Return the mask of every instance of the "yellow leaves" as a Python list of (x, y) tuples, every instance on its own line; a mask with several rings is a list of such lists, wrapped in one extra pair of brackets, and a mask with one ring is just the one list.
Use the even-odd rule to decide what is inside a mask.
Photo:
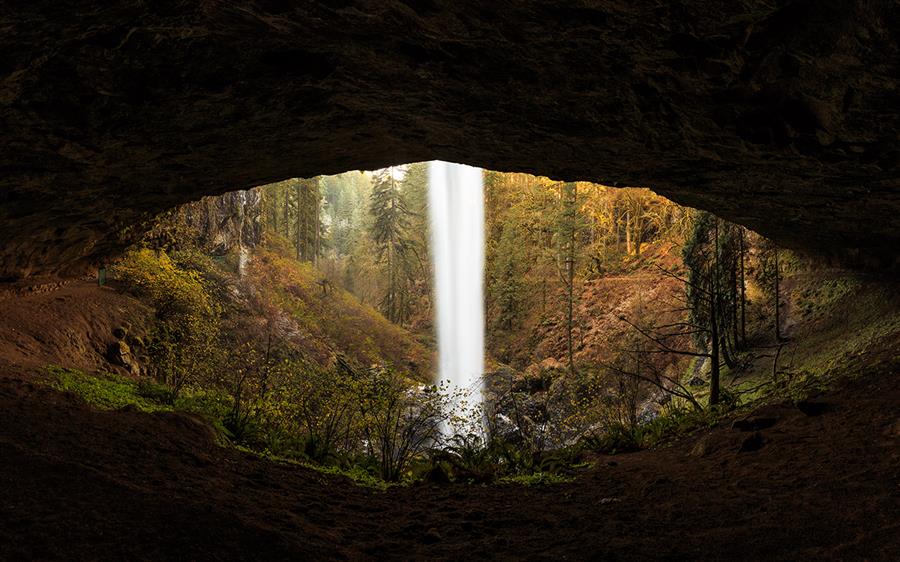
[(177, 390), (190, 379), (202, 378), (212, 367), (217, 350), (219, 305), (210, 295), (201, 274), (197, 271), (181, 267), (165, 252), (143, 248), (129, 251), (112, 269), (114, 275), (128, 289), (147, 301), (156, 309), (157, 323), (148, 346), (158, 377)]
[(180, 268), (172, 260), (166, 252), (157, 252), (144, 248), (127, 252), (121, 261), (114, 265), (112, 269), (116, 278), (140, 296), (148, 298), (157, 310), (168, 316), (178, 312), (188, 317), (211, 315), (218, 312), (217, 307), (209, 296), (202, 278), (199, 272)]

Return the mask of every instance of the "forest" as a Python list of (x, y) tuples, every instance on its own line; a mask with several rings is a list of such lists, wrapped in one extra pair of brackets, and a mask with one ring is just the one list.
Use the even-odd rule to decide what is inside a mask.
[(782, 360), (781, 278), (802, 266), (798, 257), (755, 233), (704, 212), (682, 207), (644, 188), (615, 188), (584, 182), (561, 182), (521, 173), (482, 172), (485, 208), (484, 324), (486, 328), (483, 402), (465, 416), (451, 406), (472, 391), (447, 385), (436, 373), (435, 299), (429, 234), (428, 163), (415, 163), (378, 170), (285, 181), (190, 204), (150, 220), (148, 232), (118, 261), (103, 270), (103, 280), (138, 298), (155, 312), (134, 329), (121, 328), (112, 359), (134, 379), (104, 378), (55, 367), (59, 387), (120, 406), (122, 391), (140, 408), (196, 412), (217, 427), (225, 441), (258, 454), (340, 472), (366, 482), (460, 481), (568, 481), (592, 454), (626, 452), (659, 445), (774, 395), (788, 396), (816, 380)]
[(656, 2), (366, 0), (98, 1), (3, 3), (0, 25), (0, 561), (245, 560), (865, 560), (894, 562), (900, 549), (900, 133), (900, 3), (745, 0)]
[[(710, 213), (678, 205), (646, 188), (625, 188), (478, 169), (477, 197), (484, 203), (483, 248), (463, 248), (464, 261), (483, 249), (483, 269), (464, 267), (483, 287), (477, 315), (457, 325), (468, 333), (483, 322), (483, 366), (469, 379), (446, 372), (438, 277), (433, 164), (425, 162), (329, 176), (291, 179), (188, 203), (121, 229), (126, 251), (77, 282), (21, 296), (0, 321), (0, 363), (39, 374), (16, 386), (1, 411), (17, 442), (35, 439), (64, 459), (72, 446), (90, 449), (84, 474), (117, 473), (131, 451), (146, 449), (153, 460), (131, 476), (181, 490), (164, 513), (182, 513), (186, 502), (228, 502), (227, 512), (275, 523), (281, 536), (304, 542), (335, 521), (342, 534), (364, 533), (347, 551), (393, 557), (399, 540), (452, 559), (467, 548), (484, 510), (492, 510), (483, 537), (518, 536), (522, 525), (545, 529), (530, 538), (528, 549), (544, 549), (558, 520), (573, 529), (589, 520), (579, 509), (604, 509), (609, 517), (595, 531), (606, 536), (637, 508), (643, 530), (674, 526), (641, 547), (622, 546), (628, 553), (663, 548), (686, 554), (696, 543), (675, 540), (710, 503), (739, 518), (766, 508), (744, 504), (744, 482), (763, 489), (771, 477), (807, 483), (804, 451), (811, 446), (839, 472), (857, 470), (860, 454), (874, 462), (874, 490), (890, 475), (861, 421), (889, 419), (891, 397), (867, 371), (889, 369), (900, 329), (900, 302), (885, 280), (826, 264)], [(91, 509), (100, 502), (110, 514), (132, 503), (156, 526), (156, 508), (139, 498), (122, 503), (103, 486), (59, 511)], [(267, 542), (267, 555), (278, 559), (287, 550), (328, 557), (341, 549), (325, 534), (312, 546)], [(178, 535), (159, 544), (180, 544), (201, 559), (224, 546)], [(800, 493), (778, 497), (795, 507), (821, 492), (812, 478)], [(312, 504), (297, 527), (278, 518), (299, 509), (295, 494)], [(115, 549), (136, 556), (147, 549), (138, 539)], [(834, 443), (869, 443), (849, 457)], [(588, 543), (573, 541), (566, 548), (583, 554)], [(507, 517), (509, 501), (530, 498)], [(868, 513), (861, 494), (853, 512)], [(365, 516), (371, 510), (392, 514), (382, 519)], [(710, 484), (723, 495), (710, 500)], [(890, 505), (878, 512), (890, 520)]]

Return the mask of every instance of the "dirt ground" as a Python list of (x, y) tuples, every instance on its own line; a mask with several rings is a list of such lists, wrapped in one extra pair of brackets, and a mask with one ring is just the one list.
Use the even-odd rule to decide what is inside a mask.
[(0, 380), (0, 558), (6, 560), (451, 559), (758, 560), (847, 559), (896, 560), (900, 544), (900, 390), (896, 373), (880, 373), (839, 392), (822, 395), (800, 409), (793, 405), (769, 406), (756, 414), (758, 432), (721, 427), (664, 449), (601, 458), (572, 483), (547, 487), (423, 485), (380, 492), (357, 487), (344, 479), (267, 461), (216, 446), (207, 428), (187, 415), (90, 411), (74, 396), (59, 394), (24, 377), (7, 376)]
[(105, 358), (107, 346), (116, 340), (113, 334), (114, 328), (127, 327), (133, 335), (142, 333), (150, 312), (140, 301), (118, 291), (112, 286), (98, 287), (96, 282), (84, 280), (72, 282), (56, 290), (27, 294), (20, 296), (0, 294), (0, 372), (25, 369), (41, 369), (50, 364), (58, 364), (90, 371), (101, 369), (110, 370), (114, 369)]
[[(110, 318), (108, 326), (95, 326), (90, 316), (120, 302), (114, 293), (75, 286), (11, 307), (4, 301), (0, 331), (5, 359), (0, 365), (0, 560), (234, 560), (406, 559), (607, 560), (897, 560), (900, 547), (900, 383), (895, 362), (879, 361), (861, 377), (805, 403), (766, 406), (733, 427), (730, 421), (661, 449), (597, 459), (571, 483), (544, 487), (433, 485), (394, 488), (384, 492), (361, 488), (342, 478), (261, 459), (216, 445), (210, 428), (183, 414), (148, 414), (132, 411), (94, 412), (74, 396), (59, 393), (39, 383), (33, 366), (84, 348), (83, 361), (91, 361), (93, 344), (73, 335), (71, 350), (54, 342), (59, 335), (77, 330), (40, 321), (42, 314), (60, 314), (58, 298), (68, 299), (70, 313), (100, 335), (122, 319)], [(47, 342), (34, 343), (35, 333)]]

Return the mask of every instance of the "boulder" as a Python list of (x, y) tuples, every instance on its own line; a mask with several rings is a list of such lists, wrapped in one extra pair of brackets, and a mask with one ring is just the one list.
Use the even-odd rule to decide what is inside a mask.
[(123, 340), (117, 340), (108, 346), (107, 353), (107, 359), (113, 364), (124, 368), (130, 373), (134, 375), (141, 375), (141, 368), (132, 353), (130, 346)]

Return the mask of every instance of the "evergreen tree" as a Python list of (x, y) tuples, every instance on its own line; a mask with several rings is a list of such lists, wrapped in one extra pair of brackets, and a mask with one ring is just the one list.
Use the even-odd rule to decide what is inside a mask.
[(414, 253), (412, 257), (411, 282), (411, 289), (414, 307), (423, 317), (430, 317), (430, 308), (432, 288), (432, 273), (430, 257), (430, 237), (428, 199), (429, 180), (428, 171), (428, 162), (409, 164), (401, 186), (403, 197), (407, 203), (410, 212), (408, 233)]
[(488, 262), (489, 274), (488, 291), (492, 298), (497, 311), (493, 324), (504, 330), (511, 330), (516, 324), (522, 311), (522, 306), (524, 299), (524, 287), (525, 262), (524, 247), (521, 243), (521, 234), (515, 224), (508, 224), (503, 226), (499, 239), (494, 243), (493, 259)]
[(400, 187), (400, 183), (394, 178), (394, 168), (376, 171), (370, 202), (370, 212), (374, 220), (370, 232), (371, 238), (375, 242), (378, 261), (383, 265), (387, 281), (386, 291), (380, 303), (383, 312), (387, 318), (396, 323), (403, 323), (408, 319), (410, 311), (409, 300), (409, 285), (413, 278), (414, 264), (417, 257), (415, 245), (409, 234), (410, 224), (412, 216)]
[(296, 239), (295, 243), (298, 260), (316, 263), (320, 253), (322, 224), (320, 219), (321, 209), (321, 199), (320, 180), (317, 178), (294, 180), (296, 214)]
[(574, 290), (578, 235), (582, 225), (578, 210), (578, 188), (576, 182), (566, 182), (560, 186), (560, 209), (558, 221), (559, 261), (564, 265), (561, 269), (561, 277), (565, 286), (566, 304), (566, 326), (568, 367), (570, 374), (574, 374), (573, 325)]

